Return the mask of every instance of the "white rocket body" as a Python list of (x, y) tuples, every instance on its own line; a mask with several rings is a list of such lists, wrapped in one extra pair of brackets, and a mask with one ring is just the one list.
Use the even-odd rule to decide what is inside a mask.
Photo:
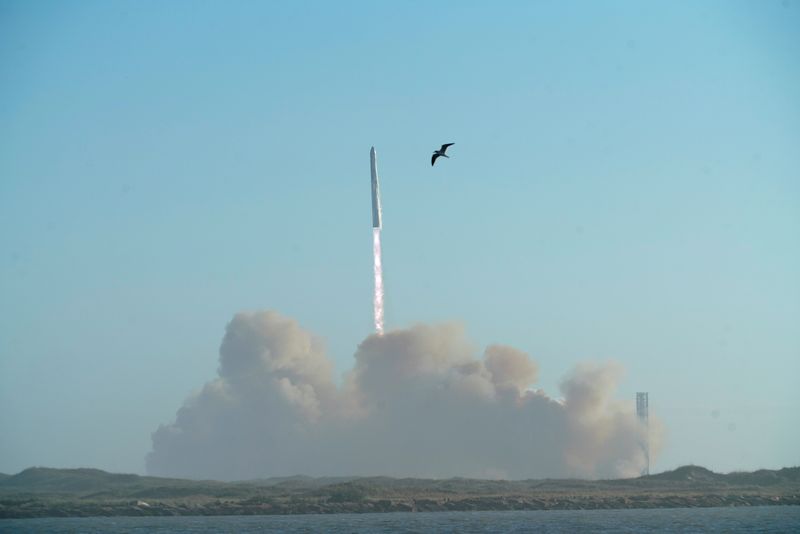
[(372, 205), (372, 222), (373, 228), (382, 228), (382, 215), (380, 199), (380, 194), (379, 181), (377, 169), (377, 158), (375, 148), (371, 147), (370, 153), (371, 175)]

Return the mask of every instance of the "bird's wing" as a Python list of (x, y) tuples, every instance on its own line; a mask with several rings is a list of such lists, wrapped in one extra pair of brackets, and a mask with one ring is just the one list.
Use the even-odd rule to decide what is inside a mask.
[(448, 147), (454, 145), (454, 143), (446, 143), (441, 146), (440, 150), (443, 154), (447, 149)]
[(432, 156), (431, 161), (431, 165), (433, 166), (436, 160), (439, 156), (439, 154), (438, 153), (434, 153)]

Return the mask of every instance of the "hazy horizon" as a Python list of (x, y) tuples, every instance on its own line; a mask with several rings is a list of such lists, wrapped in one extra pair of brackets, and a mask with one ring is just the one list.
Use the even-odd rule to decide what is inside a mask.
[[(719, 472), (800, 465), (800, 327), (800, 1), (631, 2), (376, 3), (68, 2), (0, 3), (0, 472), (12, 474), (31, 466), (93, 467), (120, 472), (212, 472), (277, 471), (306, 465), (320, 472), (375, 470), (384, 460), (390, 473), (443, 473), (619, 475), (641, 469), (640, 431), (633, 415), (635, 392), (649, 391), (655, 446), (651, 473), (693, 463)], [(383, 259), (387, 337), (373, 337), (369, 147), (378, 149), (383, 211)], [(431, 168), (430, 153), (447, 141), (455, 145)], [(249, 332), (248, 343), (230, 344), (231, 330)]]
[[(229, 479), (225, 480), (219, 479), (197, 478), (186, 477), (182, 479), (193, 481), (210, 481), (231, 483), (248, 482), (267, 480), (305, 479), (328, 480), (349, 479), (390, 478), (398, 479), (411, 477), (393, 477), (381, 474), (369, 475), (334, 475), (314, 476), (301, 473), (290, 475), (279, 475), (267, 477), (261, 477), (242, 479)], [(33, 469), (51, 469), (63, 471), (78, 470), (93, 470), (102, 471), (113, 475), (118, 474), (157, 478), (173, 478), (141, 473), (121, 472), (110, 472), (91, 466), (68, 467), (30, 466), (17, 473), (0, 473), (7, 476), (12, 476)], [(457, 476), (453, 477), (430, 477), (429, 480), (468, 479), (473, 480), (501, 481), (516, 482), (528, 480), (540, 480), (536, 478), (510, 478), (506, 479), (486, 477), (466, 477)], [(705, 467), (692, 464), (688, 464), (674, 468), (650, 473), (651, 476), (671, 473), (689, 468), (709, 469)], [(751, 473), (759, 470), (749, 471), (735, 470), (727, 472), (722, 472), (709, 470), (716, 474), (727, 475), (742, 473)], [(800, 466), (785, 466), (769, 471), (778, 471), (786, 469), (796, 469)], [(582, 479), (586, 482), (606, 479)], [(578, 480), (574, 479), (549, 479), (552, 480)], [(645, 475), (637, 475), (630, 478), (638, 478)], [(620, 480), (620, 478), (612, 478), (606, 480)]]

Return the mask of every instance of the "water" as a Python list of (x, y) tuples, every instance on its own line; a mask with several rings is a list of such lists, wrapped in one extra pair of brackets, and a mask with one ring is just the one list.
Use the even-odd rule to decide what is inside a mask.
[(519, 511), (497, 512), (460, 512), (263, 516), (193, 517), (50, 518), (44, 519), (0, 520), (0, 532), (29, 533), (38, 532), (88, 534), (111, 532), (136, 533), (208, 533), (229, 532), (233, 533), (262, 532), (291, 533), (324, 532), (329, 533), (434, 532), (481, 533), (534, 532), (556, 533), (593, 532), (625, 532), (636, 533), (659, 532), (748, 532), (779, 533), (800, 532), (800, 506), (772, 506), (764, 507), (709, 508), (640, 510)]

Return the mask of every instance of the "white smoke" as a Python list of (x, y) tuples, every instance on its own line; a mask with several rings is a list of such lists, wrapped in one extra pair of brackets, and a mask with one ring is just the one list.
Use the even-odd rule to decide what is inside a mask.
[(373, 229), (373, 245), (374, 267), (374, 319), (375, 329), (377, 334), (382, 334), (384, 329), (384, 297), (381, 250), (381, 228), (377, 227)]
[[(160, 427), (153, 435), (153, 449), (147, 457), (147, 472), (158, 475), (231, 480), (295, 474), (322, 475), (375, 475), (441, 477), (454, 476), (520, 478), (561, 477), (607, 477), (639, 475), (645, 460), (640, 445), (643, 431), (630, 402), (615, 401), (612, 396), (622, 370), (614, 364), (580, 365), (562, 382), (563, 401), (529, 388), (537, 380), (538, 366), (523, 352), (507, 346), (491, 345), (478, 359), (459, 325), (418, 325), (367, 337), (355, 353), (355, 365), (339, 388), (334, 383), (332, 365), (317, 339), (292, 320), (272, 311), (237, 314), (228, 326), (220, 351), (219, 375), (185, 403), (172, 424)], [(658, 426), (651, 417), (651, 450), (657, 451)]]

